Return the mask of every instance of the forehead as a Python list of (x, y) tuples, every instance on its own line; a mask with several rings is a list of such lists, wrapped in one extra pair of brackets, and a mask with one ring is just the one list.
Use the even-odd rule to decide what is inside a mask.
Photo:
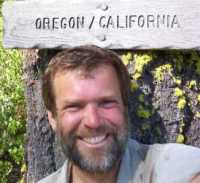
[(102, 75), (102, 77), (109, 75), (109, 77), (113, 77), (118, 79), (117, 74), (115, 69), (112, 65), (108, 64), (100, 64), (94, 67), (86, 67), (82, 66), (75, 68), (67, 68), (61, 69), (63, 68), (58, 69), (56, 73), (54, 74), (53, 78), (54, 84), (56, 81), (56, 79), (64, 75), (68, 76), (68, 78), (73, 77), (71, 76), (81, 79), (94, 79), (96, 75)]
[(71, 91), (76, 92), (80, 91), (80, 95), (83, 91), (87, 93), (92, 92), (108, 91), (110, 92), (112, 90), (118, 93), (120, 86), (119, 88), (119, 83), (116, 72), (112, 66), (108, 65), (102, 65), (92, 70), (88, 71), (80, 69), (71, 70), (60, 72), (55, 75), (53, 83), (53, 88), (55, 93), (56, 99), (61, 93), (61, 92), (65, 90), (65, 94), (69, 93)]

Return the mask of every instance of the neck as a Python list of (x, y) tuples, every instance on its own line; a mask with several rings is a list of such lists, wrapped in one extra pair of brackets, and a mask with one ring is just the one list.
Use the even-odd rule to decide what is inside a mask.
[(109, 172), (99, 173), (92, 173), (85, 171), (84, 171), (78, 167), (74, 165), (72, 166), (72, 170), (71, 183), (102, 183), (116, 183), (119, 166), (119, 162), (117, 166), (110, 171)]

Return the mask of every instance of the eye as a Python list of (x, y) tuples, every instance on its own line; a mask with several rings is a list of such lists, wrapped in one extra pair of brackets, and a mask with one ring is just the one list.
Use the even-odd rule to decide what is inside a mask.
[(77, 105), (67, 105), (67, 107), (66, 105), (64, 109), (68, 112), (78, 112), (80, 110), (81, 106)]
[(117, 102), (114, 100), (105, 100), (101, 102), (100, 105), (102, 107), (107, 109), (112, 108), (117, 106)]

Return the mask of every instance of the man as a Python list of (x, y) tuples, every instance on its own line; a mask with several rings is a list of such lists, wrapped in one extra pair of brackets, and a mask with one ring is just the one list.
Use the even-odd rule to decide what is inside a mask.
[(198, 180), (200, 169), (200, 149), (188, 146), (175, 144), (167, 144), (163, 145), (157, 144), (149, 146), (140, 144), (129, 138), (129, 131), (130, 129), (128, 117), (128, 96), (130, 89), (130, 84), (128, 72), (118, 56), (110, 51), (93, 46), (80, 46), (68, 50), (64, 50), (56, 55), (51, 61), (44, 75), (43, 86), (43, 93), (44, 101), (48, 111), (48, 116), (50, 124), (57, 135), (66, 158), (66, 160), (62, 168), (39, 182), (42, 183), (139, 183), (187, 183)]

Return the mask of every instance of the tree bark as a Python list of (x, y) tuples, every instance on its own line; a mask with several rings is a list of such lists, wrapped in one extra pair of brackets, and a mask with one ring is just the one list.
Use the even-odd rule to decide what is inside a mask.
[(27, 182), (35, 182), (54, 171), (56, 170), (54, 155), (54, 151), (53, 147), (54, 143), (54, 136), (52, 131), (49, 126), (46, 112), (41, 93), (41, 72), (44, 66), (48, 59), (48, 56), (46, 55), (47, 51), (43, 50), (44, 51), (32, 50), (28, 50), (26, 53), (26, 60), (24, 63), (24, 69), (25, 89), (25, 93), (27, 104), (26, 103), (27, 109), (27, 145), (26, 149), (28, 166)]

